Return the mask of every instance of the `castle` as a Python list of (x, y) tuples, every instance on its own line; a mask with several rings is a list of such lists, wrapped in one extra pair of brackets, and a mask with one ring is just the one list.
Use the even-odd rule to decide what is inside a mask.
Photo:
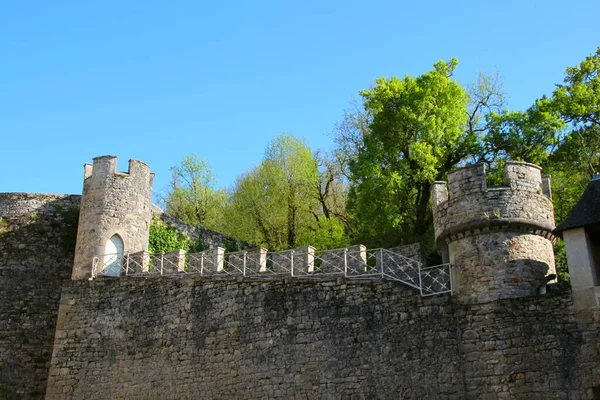
[(549, 179), (542, 177), (540, 167), (525, 163), (507, 162), (503, 187), (487, 188), (484, 165), (467, 166), (449, 175), (448, 182), (434, 182), (432, 192), (436, 244), (445, 264), (426, 267), (418, 246), (376, 250), (357, 245), (346, 249), (322, 250), (309, 247), (274, 253), (258, 248), (226, 253), (216, 239), (208, 251), (186, 254), (181, 250), (156, 256), (147, 253), (149, 228), (154, 208), (151, 202), (153, 174), (145, 163), (131, 159), (127, 173), (116, 172), (117, 157), (103, 156), (84, 166), (83, 196), (0, 194), (0, 325), (0, 398), (68, 399), (159, 398), (391, 398), (485, 399), (524, 398), (600, 399), (600, 310), (594, 296), (597, 277), (594, 258), (568, 258), (578, 265), (573, 289), (559, 285), (545, 286), (555, 280), (553, 244), (558, 233), (576, 248), (578, 235), (590, 231), (588, 221), (576, 221), (555, 231)]

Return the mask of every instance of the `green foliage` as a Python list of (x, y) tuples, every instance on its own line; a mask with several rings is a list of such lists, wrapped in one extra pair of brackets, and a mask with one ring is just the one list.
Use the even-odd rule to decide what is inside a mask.
[(348, 202), (355, 226), (357, 241), (370, 245), (390, 246), (424, 239), (432, 222), (429, 204), (429, 188), (434, 180), (441, 179), (470, 153), (474, 142), (464, 131), (467, 117), (467, 95), (464, 89), (450, 77), (458, 61), (453, 59), (448, 63), (441, 61), (434, 65), (434, 69), (418, 77), (406, 76), (402, 79), (394, 77), (390, 79), (380, 78), (371, 90), (361, 91), (366, 113), (372, 116), (368, 132), (363, 132), (356, 155), (349, 163), (351, 184)]
[(162, 200), (169, 215), (183, 220), (193, 225), (201, 225), (214, 230), (220, 225), (224, 206), (227, 197), (225, 191), (214, 189), (215, 178), (208, 164), (204, 161), (199, 159), (197, 155), (187, 155), (180, 165), (171, 168), (172, 174), (170, 190)]
[(571, 169), (576, 169), (590, 176), (594, 173), (600, 171), (600, 46), (596, 52), (585, 59), (577, 66), (567, 68), (563, 84), (558, 85), (552, 96), (549, 107), (558, 112), (562, 119), (569, 125), (570, 131), (565, 137), (554, 155), (554, 162), (563, 164), (566, 170)]
[(487, 115), (488, 129), (486, 140), (487, 147), (493, 154), (493, 159), (499, 158), (505, 160), (524, 161), (539, 164), (545, 162), (549, 155), (549, 151), (558, 143), (559, 134), (565, 123), (547, 106), (548, 100), (542, 99), (525, 111), (512, 111), (504, 110), (500, 113), (493, 112)]
[(337, 218), (321, 218), (313, 229), (306, 231), (302, 245), (311, 245), (318, 249), (333, 249), (343, 247), (349, 244), (349, 241), (347, 236), (345, 227), (341, 220)]
[(228, 233), (275, 250), (295, 247), (298, 243), (298, 231), (306, 225), (311, 205), (310, 189), (316, 185), (317, 173), (317, 166), (309, 148), (299, 140), (289, 135), (281, 135), (270, 143), (266, 150), (264, 160), (258, 167), (238, 179), (232, 198), (233, 214), (239, 217), (243, 224), (238, 224)]
[[(331, 234), (326, 230), (319, 230), (324, 226), (332, 223), (324, 221), (338, 218), (331, 209), (333, 196), (330, 191), (331, 185), (326, 189), (321, 183), (317, 160), (306, 145), (298, 139), (289, 135), (280, 135), (268, 144), (262, 164), (238, 178), (231, 199), (230, 206), (227, 213), (226, 234), (266, 247), (271, 250), (280, 250), (310, 244), (315, 240), (321, 240), (318, 234)], [(334, 238), (341, 238), (338, 233)]]
[(202, 237), (197, 237), (199, 238), (195, 241), (190, 243), (189, 245), (188, 252), (193, 253), (200, 252), (204, 251), (208, 249), (208, 246), (205, 245), (204, 240)]
[(566, 251), (565, 246), (563, 241), (558, 241), (554, 247), (555, 255), (555, 261), (557, 276), (559, 282), (570, 282), (570, 277), (568, 271), (568, 267), (566, 255)]
[(190, 247), (190, 241), (186, 236), (176, 231), (176, 229), (167, 225), (159, 218), (155, 216), (151, 222), (149, 236), (149, 251), (152, 253), (160, 253), (167, 252), (179, 249), (188, 250)]
[(235, 239), (227, 238), (226, 238), (223, 243), (222, 245), (228, 253), (229, 252), (235, 252), (240, 250), (238, 243)]
[(3, 234), (9, 232), (10, 228), (8, 222), (4, 217), (0, 217), (0, 234)]

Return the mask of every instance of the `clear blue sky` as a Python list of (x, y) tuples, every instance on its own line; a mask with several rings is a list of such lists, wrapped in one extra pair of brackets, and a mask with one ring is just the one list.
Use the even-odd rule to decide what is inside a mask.
[(454, 76), (463, 84), (474, 80), (479, 71), (501, 74), (508, 97), (508, 108), (523, 109), (563, 80), (565, 67), (578, 63), (600, 46), (600, 1), (410, 1), (211, 1), (29, 1), (1, 2), (0, 20), (0, 192), (81, 193), (84, 163), (96, 156), (110, 154), (120, 157), (119, 169), (126, 170), (129, 157), (147, 161), (156, 175), (154, 193), (164, 190), (170, 175), (169, 168), (181, 161), (186, 154), (196, 153), (211, 164), (221, 187), (231, 186), (238, 175), (259, 163), (269, 140), (283, 132), (300, 136), (313, 148), (331, 148), (333, 127), (360, 89), (368, 88), (377, 77), (425, 73), (437, 60), (458, 57), (460, 64)]

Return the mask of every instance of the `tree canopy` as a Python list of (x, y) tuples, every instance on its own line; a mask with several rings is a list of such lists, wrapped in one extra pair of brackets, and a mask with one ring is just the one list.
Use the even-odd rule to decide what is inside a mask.
[(366, 113), (370, 118), (367, 131), (363, 131), (355, 156), (349, 161), (350, 185), (348, 205), (355, 228), (357, 240), (369, 245), (389, 246), (423, 239), (431, 225), (431, 214), (429, 210), (429, 190), (432, 182), (443, 177), (452, 168), (469, 154), (470, 141), (465, 134), (467, 95), (465, 91), (451, 76), (458, 62), (454, 58), (448, 62), (440, 61), (434, 65), (434, 69), (418, 77), (390, 78), (379, 78), (373, 88), (361, 92)]
[(180, 164), (171, 168), (172, 175), (169, 192), (162, 198), (167, 213), (175, 217), (186, 221), (194, 225), (202, 225), (211, 229), (218, 229), (221, 223), (223, 207), (226, 199), (225, 191), (215, 189), (215, 179), (212, 171), (207, 163), (196, 155), (187, 155)]
[(213, 176), (207, 164), (196, 156), (189, 156), (172, 169), (171, 187), (165, 198), (166, 211), (193, 224), (200, 224), (253, 243), (277, 250), (311, 244), (319, 248), (334, 248), (356, 242), (372, 246), (391, 246), (419, 241), (432, 245), (433, 231), (429, 197), (431, 184), (436, 180), (445, 180), (449, 172), (469, 162), (486, 162), (492, 171), (488, 179), (494, 184), (499, 175), (494, 175), (506, 160), (516, 160), (542, 164), (545, 173), (552, 173), (556, 220), (560, 222), (579, 198), (592, 173), (600, 171), (600, 47), (578, 65), (566, 69), (564, 81), (558, 84), (550, 97), (542, 96), (525, 110), (505, 109), (505, 98), (500, 77), (480, 74), (474, 82), (463, 87), (452, 76), (458, 64), (456, 59), (434, 63), (433, 69), (421, 75), (377, 79), (371, 88), (360, 92), (360, 101), (355, 103), (335, 129), (335, 147), (330, 151), (318, 150), (313, 153), (306, 143), (291, 135), (279, 135), (269, 143), (260, 164), (239, 176), (234, 186), (227, 191), (215, 189)]

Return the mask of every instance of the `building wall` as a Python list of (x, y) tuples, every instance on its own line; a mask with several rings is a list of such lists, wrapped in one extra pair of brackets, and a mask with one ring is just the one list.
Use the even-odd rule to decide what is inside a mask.
[(52, 195), (16, 193), (0, 193), (0, 399), (41, 399), (44, 395), (52, 351), (56, 321), (62, 284), (71, 274), (80, 196)]
[(389, 281), (307, 281), (295, 280), (260, 282), (234, 281), (100, 279), (65, 283), (63, 290), (47, 393), (47, 399), (74, 398), (156, 398), (171, 399), (194, 398), (289, 398), (490, 399), (511, 398), (534, 399), (593, 399), (593, 388), (600, 384), (600, 359), (598, 317), (575, 320), (569, 292), (467, 305), (454, 303), (450, 297), (421, 298), (417, 292)]

